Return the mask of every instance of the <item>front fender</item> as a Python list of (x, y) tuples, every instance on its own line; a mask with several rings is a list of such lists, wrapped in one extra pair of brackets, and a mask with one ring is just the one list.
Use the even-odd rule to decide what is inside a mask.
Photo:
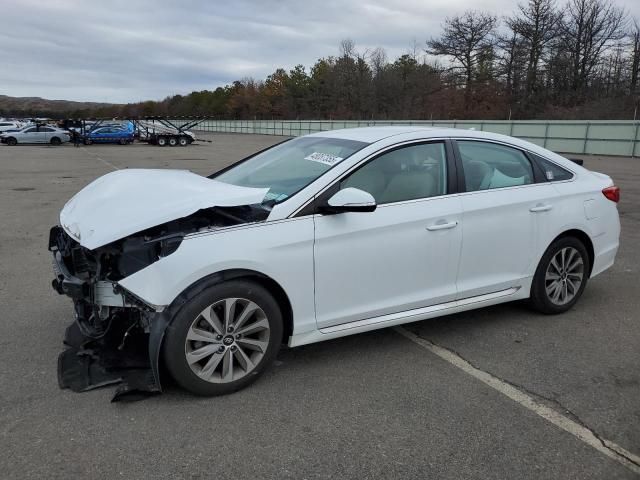
[(183, 292), (201, 280), (219, 272), (238, 269), (254, 271), (271, 278), (283, 288), (289, 297), (297, 327), (304, 329), (315, 329), (313, 258), (313, 241), (314, 235), (313, 218), (307, 217), (244, 226), (187, 236), (175, 252), (120, 281), (120, 285), (140, 299), (161, 311), (173, 302)]

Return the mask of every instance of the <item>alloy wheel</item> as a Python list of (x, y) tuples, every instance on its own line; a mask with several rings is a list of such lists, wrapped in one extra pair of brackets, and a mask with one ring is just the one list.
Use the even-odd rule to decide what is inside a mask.
[(564, 305), (572, 301), (579, 291), (584, 278), (585, 271), (583, 258), (579, 251), (572, 247), (566, 247), (561, 249), (551, 258), (545, 274), (545, 290), (548, 297), (551, 302), (556, 305)]
[(188, 330), (185, 342), (185, 354), (187, 363), (193, 372), (203, 380), (213, 383), (227, 383), (240, 379), (247, 375), (260, 363), (266, 352), (269, 344), (270, 330), (269, 322), (265, 313), (255, 302), (241, 298), (226, 298), (206, 307), (193, 321)]

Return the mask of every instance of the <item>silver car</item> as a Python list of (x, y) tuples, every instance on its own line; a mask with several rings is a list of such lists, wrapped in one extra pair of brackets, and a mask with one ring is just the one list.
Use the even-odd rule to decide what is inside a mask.
[(54, 127), (45, 125), (37, 126), (32, 125), (15, 132), (7, 132), (0, 135), (0, 142), (10, 145), (15, 145), (19, 143), (47, 143), (53, 145), (59, 145), (70, 140), (70, 136), (67, 131)]
[(20, 129), (20, 125), (16, 122), (10, 121), (6, 121), (2, 120), (4, 121), (0, 121), (0, 133), (4, 133), (8, 130), (16, 129)]

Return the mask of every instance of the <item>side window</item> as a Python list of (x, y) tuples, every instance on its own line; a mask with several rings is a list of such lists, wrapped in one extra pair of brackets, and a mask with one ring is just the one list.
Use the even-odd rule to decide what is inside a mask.
[(30, 128), (24, 131), (24, 133), (30, 133), (35, 132), (37, 131), (37, 127), (34, 127)]
[(54, 130), (53, 128), (47, 127), (41, 127), (40, 130), (42, 132), (53, 132)]
[(542, 169), (544, 173), (545, 178), (549, 181), (557, 181), (570, 180), (574, 175), (570, 172), (550, 161), (542, 157), (535, 154), (531, 154), (535, 160)]
[(535, 183), (532, 165), (523, 152), (513, 148), (487, 142), (471, 141), (457, 141), (463, 167), (467, 192), (530, 184)]
[(446, 194), (446, 158), (444, 142), (436, 142), (403, 147), (381, 155), (357, 170), (340, 182), (340, 189), (351, 187), (358, 188), (372, 194), (378, 204), (390, 203), (430, 197)]

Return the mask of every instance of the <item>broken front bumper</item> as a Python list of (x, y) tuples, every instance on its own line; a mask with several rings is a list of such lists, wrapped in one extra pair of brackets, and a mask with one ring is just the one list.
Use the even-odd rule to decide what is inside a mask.
[[(134, 298), (130, 297), (116, 282), (77, 277), (70, 269), (75, 266), (70, 254), (69, 242), (74, 242), (58, 227), (53, 227), (50, 234), (49, 249), (53, 255), (53, 289), (59, 294), (68, 296), (73, 300), (75, 320), (67, 329), (64, 341), (66, 348), (58, 357), (58, 379), (60, 387), (79, 392), (114, 384), (119, 384), (112, 401), (139, 399), (145, 396), (161, 392), (158, 367), (160, 347), (167, 323), (167, 314), (153, 312)], [(75, 243), (71, 248), (80, 248)]]
[(52, 286), (55, 291), (62, 295), (66, 295), (75, 300), (83, 300), (97, 307), (110, 307), (135, 308), (139, 303), (134, 300), (131, 296), (126, 294), (122, 288), (115, 282), (103, 281), (96, 281), (92, 282), (75, 277), (69, 272), (64, 263), (59, 252), (53, 252), (54, 256), (53, 261), (53, 269), (55, 278), (52, 282)]
[(62, 259), (61, 253), (58, 251), (54, 251), (52, 264), (55, 277), (51, 284), (57, 293), (66, 295), (74, 299), (81, 299), (86, 297), (89, 295), (90, 287), (89, 283), (74, 276), (69, 272)]

